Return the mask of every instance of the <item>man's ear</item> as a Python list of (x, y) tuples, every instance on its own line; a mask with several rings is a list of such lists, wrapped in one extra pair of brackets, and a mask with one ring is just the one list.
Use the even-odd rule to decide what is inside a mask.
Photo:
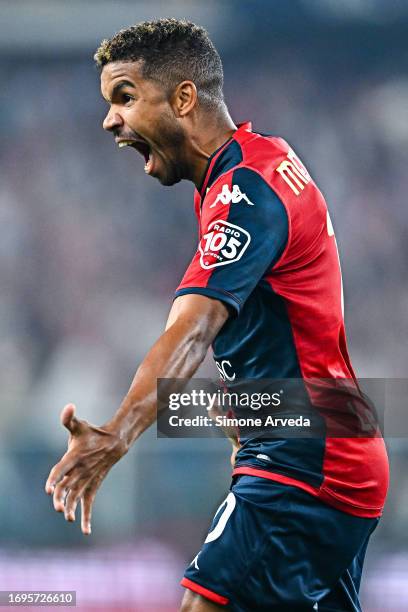
[(176, 117), (185, 117), (196, 106), (198, 97), (196, 85), (191, 81), (183, 81), (177, 85), (171, 97), (171, 103)]

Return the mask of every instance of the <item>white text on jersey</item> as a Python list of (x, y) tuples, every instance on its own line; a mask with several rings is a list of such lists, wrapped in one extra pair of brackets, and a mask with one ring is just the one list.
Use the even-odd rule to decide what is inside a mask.
[(292, 149), (289, 149), (287, 157), (276, 169), (283, 179), (297, 196), (301, 193), (306, 185), (310, 182), (311, 178), (305, 167), (303, 165)]

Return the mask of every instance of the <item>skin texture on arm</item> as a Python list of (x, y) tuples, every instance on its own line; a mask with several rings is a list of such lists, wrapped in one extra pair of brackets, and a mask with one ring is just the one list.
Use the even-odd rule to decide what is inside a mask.
[(208, 348), (228, 317), (227, 308), (222, 302), (199, 295), (184, 295), (176, 299), (171, 310), (165, 332), (153, 346), (138, 369), (128, 392), (117, 412), (110, 421), (100, 428), (76, 418), (74, 404), (67, 404), (61, 414), (61, 422), (69, 430), (68, 450), (50, 472), (46, 485), (46, 492), (53, 495), (54, 510), (64, 513), (66, 521), (74, 521), (77, 504), (81, 500), (81, 529), (84, 534), (91, 533), (91, 516), (93, 503), (99, 486), (111, 468), (128, 450), (131, 444), (157, 419), (157, 378), (189, 378), (193, 376), (206, 355)]

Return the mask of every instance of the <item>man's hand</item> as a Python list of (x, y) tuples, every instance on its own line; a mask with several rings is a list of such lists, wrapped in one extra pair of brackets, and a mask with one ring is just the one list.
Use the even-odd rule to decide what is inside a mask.
[(75, 417), (75, 407), (72, 403), (63, 408), (61, 415), (61, 422), (69, 431), (68, 449), (61, 459), (51, 470), (45, 487), (46, 493), (53, 496), (54, 509), (58, 512), (64, 512), (66, 521), (74, 521), (77, 504), (81, 499), (81, 531), (87, 535), (91, 533), (91, 517), (93, 503), (99, 486), (111, 468), (128, 450), (126, 444), (109, 427), (96, 427)]
[(61, 421), (70, 433), (67, 452), (51, 471), (45, 487), (48, 494), (53, 494), (54, 507), (57, 512), (64, 512), (66, 520), (74, 522), (77, 503), (81, 500), (82, 517), (81, 526), (83, 534), (91, 533), (91, 517), (92, 507), (98, 488), (110, 469), (127, 451), (131, 444), (157, 419), (157, 380), (161, 378), (174, 379), (191, 378), (205, 357), (207, 350), (228, 317), (227, 307), (220, 301), (205, 296), (192, 294), (178, 297), (173, 304), (165, 332), (153, 346), (139, 367), (128, 392), (117, 411), (109, 422), (102, 427), (96, 427), (75, 417), (75, 405), (67, 404), (61, 414)]

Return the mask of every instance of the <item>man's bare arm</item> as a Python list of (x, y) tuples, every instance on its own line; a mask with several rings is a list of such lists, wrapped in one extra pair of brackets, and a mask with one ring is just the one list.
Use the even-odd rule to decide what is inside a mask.
[(228, 317), (228, 311), (223, 303), (204, 296), (190, 294), (176, 299), (170, 312), (165, 332), (152, 348), (137, 371), (129, 391), (118, 411), (109, 424), (129, 445), (149, 426), (154, 422), (157, 414), (157, 378), (191, 378), (205, 357), (209, 346)]
[(221, 302), (201, 295), (190, 294), (176, 299), (171, 310), (165, 332), (154, 345), (138, 369), (128, 392), (117, 412), (110, 421), (101, 427), (96, 427), (75, 417), (75, 407), (71, 404), (66, 406), (61, 415), (61, 422), (70, 432), (67, 452), (50, 472), (46, 485), (46, 492), (53, 495), (55, 511), (64, 512), (66, 520), (74, 521), (77, 503), (81, 499), (82, 517), (81, 526), (83, 533), (89, 534), (91, 530), (91, 512), (96, 493), (101, 483), (111, 468), (128, 450), (131, 444), (155, 421), (157, 414), (157, 378), (192, 378), (205, 356), (208, 348), (228, 317), (227, 307)]

